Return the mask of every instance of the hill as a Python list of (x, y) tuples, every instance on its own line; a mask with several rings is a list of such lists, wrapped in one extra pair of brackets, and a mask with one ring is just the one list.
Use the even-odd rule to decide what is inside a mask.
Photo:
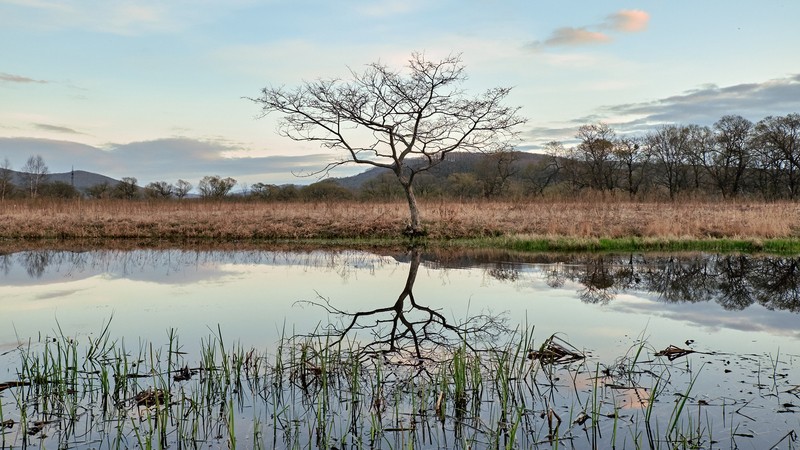
[[(449, 154), (447, 159), (434, 168), (427, 172), (437, 178), (446, 178), (450, 175), (456, 173), (466, 173), (475, 172), (478, 165), (488, 157), (488, 154), (459, 152)], [(372, 167), (358, 174), (349, 177), (335, 178), (338, 184), (349, 189), (358, 190), (368, 181), (390, 171), (386, 169), (376, 167)], [(530, 164), (534, 164), (543, 160), (547, 156), (540, 154), (523, 152), (513, 151), (514, 164), (520, 167), (525, 167)], [(415, 163), (411, 161), (412, 166)]]
[[(76, 170), (71, 172), (55, 173), (47, 174), (45, 182), (63, 182), (72, 185), (81, 192), (85, 191), (88, 187), (103, 183), (107, 183), (112, 187), (119, 183), (118, 180), (99, 174), (80, 170)], [(12, 181), (15, 185), (22, 186), (26, 185), (23, 173), (12, 170)]]

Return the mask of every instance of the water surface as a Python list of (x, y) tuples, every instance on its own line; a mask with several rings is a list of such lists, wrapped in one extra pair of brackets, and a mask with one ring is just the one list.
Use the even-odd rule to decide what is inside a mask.
[[(406, 362), (444, 353), (448, 345), (466, 339), (489, 351), (531, 332), (530, 352), (556, 334), (557, 341), (587, 358), (558, 365), (559, 376), (540, 360), (542, 371), (529, 372), (533, 384), (543, 372), (550, 394), (542, 401), (540, 389), (510, 411), (529, 424), (517, 438), (521, 447), (537, 447), (555, 434), (544, 427), (557, 411), (566, 423), (556, 434), (578, 448), (588, 448), (603, 438), (586, 432), (586, 423), (573, 421), (580, 411), (618, 411), (616, 420), (602, 422), (607, 433), (624, 418), (626, 433), (620, 440), (634, 446), (648, 443), (641, 420), (650, 392), (670, 386), (660, 400), (663, 428), (697, 429), (694, 444), (702, 448), (736, 445), (748, 449), (773, 445), (799, 428), (794, 405), (800, 403), (796, 362), (800, 349), (797, 314), (800, 309), (799, 258), (708, 254), (674, 255), (529, 255), (483, 252), (432, 254), (421, 252), (372, 253), (359, 251), (226, 251), (142, 250), (70, 252), (36, 251), (0, 255), (0, 378), (14, 380), (19, 370), (19, 353), (59, 336), (86, 342), (99, 335), (110, 320), (109, 334), (128, 349), (151, 343), (163, 350), (170, 334), (179, 336), (181, 355), (196, 362), (211, 336), (268, 353), (275, 352), (283, 336), (315, 335), (367, 348), (381, 355), (399, 353)], [(497, 424), (514, 422), (495, 410), (498, 405), (484, 402), (474, 413), (482, 421), (470, 439), (491, 446), (502, 435), (509, 439), (509, 425), (486, 426), (483, 414), (489, 414)], [(670, 395), (686, 398), (698, 423), (678, 426), (669, 418), (675, 411)], [(440, 438), (419, 441), (424, 448), (448, 448), (458, 436), (465, 448), (469, 442), (453, 427)], [(420, 411), (413, 401), (396, 395), (398, 405)], [(8, 391), (0, 391), (6, 412), (14, 409)], [(602, 399), (590, 409), (586, 403), (601, 389)], [(656, 365), (645, 370), (624, 369), (640, 363)], [(630, 407), (642, 414), (620, 414)], [(354, 428), (340, 435), (358, 435)], [(407, 412), (416, 424), (418, 413)], [(458, 414), (449, 417), (459, 424)]]
[[(0, 345), (7, 347), (22, 339), (52, 332), (59, 325), (70, 333), (94, 333), (112, 316), (114, 332), (119, 336), (156, 338), (172, 327), (189, 340), (219, 327), (246, 345), (271, 345), (286, 330), (304, 331), (331, 319), (324, 311), (302, 302), (324, 298), (344, 309), (355, 311), (393, 302), (404, 287), (410, 264), (409, 254), (384, 255), (354, 251), (331, 252), (208, 251), (143, 251), (25, 252), (0, 256)], [(794, 350), (798, 346), (797, 312), (800, 308), (800, 273), (797, 259), (721, 255), (659, 256), (625, 255), (496, 255), (474, 254), (436, 256), (423, 254), (413, 291), (419, 301), (454, 319), (486, 311), (507, 316), (513, 325), (532, 325), (542, 337), (557, 332), (565, 334), (571, 342), (595, 351), (610, 349), (620, 338), (646, 333), (655, 343), (664, 345), (692, 339), (702, 348), (735, 352)]]

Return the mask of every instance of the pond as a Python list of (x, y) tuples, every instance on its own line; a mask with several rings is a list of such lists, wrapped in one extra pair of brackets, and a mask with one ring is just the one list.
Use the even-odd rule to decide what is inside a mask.
[(45, 447), (72, 448), (181, 447), (300, 448), (771, 448), (792, 448), (800, 425), (800, 383), (799, 362), (800, 258), (709, 254), (655, 255), (520, 254), (492, 252), (448, 252), (280, 251), (109, 250), (76, 252), (34, 251), (0, 255), (0, 448)]

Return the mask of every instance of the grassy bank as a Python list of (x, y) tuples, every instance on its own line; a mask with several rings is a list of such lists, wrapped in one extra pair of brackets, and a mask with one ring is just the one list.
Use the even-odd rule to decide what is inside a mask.
[[(430, 201), (420, 204), (423, 219), (428, 232), (426, 243), (439, 246), (489, 246), (528, 251), (585, 250), (694, 250), (800, 252), (800, 204), (787, 202), (773, 203), (726, 202), (722, 203), (687, 202), (675, 203), (589, 202), (505, 202), (479, 201), (475, 202)], [(401, 202), (270, 203), (260, 202), (143, 201), (31, 200), (0, 203), (0, 237), (6, 246), (39, 241), (101, 242), (115, 240), (153, 245), (194, 242), (201, 243), (243, 242), (272, 244), (305, 242), (309, 244), (379, 246), (404, 245), (401, 233), (407, 222), (407, 206)]]

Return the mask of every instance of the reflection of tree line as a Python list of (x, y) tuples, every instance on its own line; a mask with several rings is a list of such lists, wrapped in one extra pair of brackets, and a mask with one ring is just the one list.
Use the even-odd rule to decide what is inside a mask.
[[(581, 300), (591, 303), (604, 303), (613, 299), (618, 292), (629, 290), (657, 292), (667, 302), (688, 302), (715, 301), (726, 309), (739, 310), (756, 303), (772, 309), (800, 312), (800, 257), (733, 255), (709, 255), (699, 254), (687, 256), (639, 255), (537, 255), (482, 253), (422, 254), (426, 266), (443, 268), (485, 266), (488, 275), (502, 281), (516, 281), (520, 276), (520, 263), (543, 264), (546, 282), (552, 287), (560, 287), (567, 281), (581, 283)], [(137, 272), (151, 268), (163, 268), (170, 272), (205, 264), (234, 263), (303, 265), (337, 270), (344, 279), (356, 267), (374, 266), (386, 263), (385, 259), (372, 254), (356, 252), (344, 253), (315, 252), (223, 251), (157, 250), (127, 251), (71, 251), (40, 250), (0, 254), (0, 273), (8, 275), (14, 266), (23, 267), (30, 277), (39, 278), (49, 271), (58, 271), (66, 276), (83, 272), (100, 270), (117, 273)], [(395, 256), (399, 261), (409, 259), (409, 255)], [(413, 253), (409, 263), (420, 257), (418, 253)], [(498, 259), (508, 263), (497, 263)]]
[[(657, 292), (663, 300), (673, 303), (715, 301), (727, 310), (740, 310), (757, 303), (767, 308), (800, 312), (800, 257), (729, 255), (656, 256), (646, 255), (629, 256), (609, 255), (592, 255), (572, 259), (567, 263), (545, 265), (545, 279), (550, 287), (560, 287), (567, 281), (577, 282), (581, 284), (580, 296), (583, 301), (591, 303), (605, 303), (613, 299), (617, 293), (630, 290)], [(501, 280), (517, 279), (518, 274), (511, 274), (519, 266), (498, 266), (488, 270), (489, 275)]]

